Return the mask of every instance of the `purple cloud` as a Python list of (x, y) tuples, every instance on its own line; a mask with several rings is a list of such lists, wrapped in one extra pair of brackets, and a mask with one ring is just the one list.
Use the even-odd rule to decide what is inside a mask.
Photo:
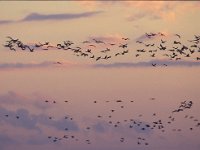
[[(50, 107), (52, 106), (46, 105), (44, 101), (34, 100), (34, 98), (28, 98), (24, 96), (22, 96), (14, 92), (8, 92), (8, 93), (4, 95), (0, 95), (0, 102), (2, 105), (0, 108), (0, 115), (1, 115), (0, 119), (0, 123), (5, 122), (16, 127), (22, 127), (28, 129), (32, 129), (40, 131), (40, 128), (38, 127), (38, 123), (43, 125), (48, 126), (55, 127), (55, 129), (60, 130), (64, 130), (66, 127), (66, 125), (69, 129), (70, 130), (74, 131), (79, 130), (77, 123), (72, 120), (67, 120), (64, 118), (59, 119), (55, 120), (54, 119), (50, 120), (48, 115), (44, 114), (39, 114), (37, 115), (33, 114), (28, 110), (20, 107), (15, 111), (7, 109), (4, 107), (4, 104), (15, 105), (22, 105), (27, 106), (28, 102), (30, 104), (28, 105), (33, 105), (36, 107), (44, 110), (45, 109)], [(18, 119), (15, 117), (19, 116), (19, 118)], [(40, 102), (41, 104), (39, 105), (38, 103)], [(30, 102), (30, 101), (34, 101), (35, 102)], [(7, 115), (8, 115), (8, 117), (4, 116)]]
[(55, 14), (46, 14), (32, 13), (28, 15), (23, 19), (20, 21), (37, 21), (52, 20), (65, 20), (74, 19), (83, 18), (90, 17), (96, 15), (100, 13), (102, 13), (102, 11), (94, 11), (92, 12), (76, 13), (71, 13)]
[(8, 145), (17, 144), (17, 141), (8, 136), (8, 135), (4, 133), (0, 133), (0, 146), (1, 150), (7, 149), (6, 148)]
[(92, 124), (92, 129), (96, 132), (100, 133), (104, 133), (108, 132), (111, 128), (110, 124), (108, 122), (101, 120), (103, 121), (98, 121), (97, 119), (93, 125)]
[(55, 62), (45, 61), (47, 62), (37, 63), (6, 63), (0, 64), (0, 68), (3, 69), (11, 69), (26, 68), (39, 68), (52, 66), (54, 63)]
[(0, 20), (0, 24), (8, 24), (14, 22), (13, 20)]
[(23, 107), (26, 103), (26, 105), (30, 105), (39, 110), (43, 110), (48, 109), (52, 106), (48, 106), (44, 103), (41, 103), (41, 99), (43, 98), (37, 95), (33, 95), (32, 97), (22, 95), (12, 91), (8, 91), (6, 94), (0, 95), (0, 102), (2, 106), (6, 106), (13, 105), (19, 106), (23, 105)]
[(86, 18), (94, 16), (103, 12), (104, 11), (89, 11), (91, 12), (75, 13), (70, 13), (54, 14), (45, 14), (33, 13), (29, 14), (22, 19), (20, 20), (0, 20), (0, 25), (3, 24), (15, 23), (20, 22), (37, 21), (55, 20), (69, 20), (73, 19)]
[(74, 67), (87, 67), (87, 64), (81, 64), (74, 62), (70, 61), (66, 61), (60, 60), (62, 61), (57, 60), (59, 61), (47, 61), (36, 63), (30, 63), (32, 62), (24, 63), (19, 63), (21, 62), (15, 63), (3, 63), (1, 64), (0, 62), (0, 68), (1, 70), (18, 69), (30, 69), (39, 68), (58, 67), (67, 67), (65, 68)]
[[(5, 122), (13, 126), (18, 127), (22, 127), (28, 129), (36, 130), (40, 132), (41, 132), (41, 130), (38, 126), (38, 124), (41, 124), (49, 127), (53, 127), (58, 130), (64, 131), (67, 126), (70, 131), (75, 131), (79, 130), (79, 128), (77, 124), (73, 121), (70, 120), (70, 121), (63, 118), (64, 119), (54, 120), (50, 120), (48, 115), (43, 114), (35, 115), (30, 113), (27, 109), (19, 109), (15, 111), (12, 111), (2, 107), (0, 107), (0, 114), (2, 115), (0, 119), (0, 123)], [(19, 118), (18, 119), (15, 117), (19, 116)], [(7, 117), (4, 115), (8, 115), (8, 117)]]
[(174, 66), (175, 68), (175, 66), (179, 67), (177, 66), (190, 67), (198, 67), (200, 66), (200, 62), (188, 61), (175, 61), (159, 60), (151, 60), (153, 61), (141, 62), (136, 63), (126, 62), (118, 62), (110, 64), (96, 64), (92, 66), (95, 68), (124, 68), (145, 67), (152, 67), (152, 64), (156, 64), (156, 66), (161, 67), (163, 66), (164, 68), (164, 64), (168, 66), (166, 67)]
[[(6, 122), (7, 123), (13, 126), (18, 127), (22, 127), (28, 129), (35, 129), (39, 131), (41, 130), (36, 126), (36, 124), (37, 122), (35, 118), (30, 117), (30, 115), (28, 111), (28, 110), (23, 109), (19, 109), (16, 111), (12, 111), (2, 107), (0, 107), (0, 112), (1, 116), (0, 123)], [(16, 116), (20, 116), (19, 120), (18, 118), (17, 120)], [(7, 115), (8, 115), (8, 117), (4, 116)]]

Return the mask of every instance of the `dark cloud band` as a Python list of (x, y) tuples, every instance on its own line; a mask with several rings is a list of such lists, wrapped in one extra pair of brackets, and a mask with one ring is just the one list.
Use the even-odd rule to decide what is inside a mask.
[(35, 13), (31, 13), (24, 17), (23, 19), (19, 20), (0, 20), (0, 24), (6, 24), (18, 22), (22, 22), (37, 21), (55, 20), (69, 20), (73, 19), (86, 18), (91, 17), (103, 12), (104, 11), (91, 11), (91, 12), (75, 13), (70, 13), (54, 14), (45, 14)]

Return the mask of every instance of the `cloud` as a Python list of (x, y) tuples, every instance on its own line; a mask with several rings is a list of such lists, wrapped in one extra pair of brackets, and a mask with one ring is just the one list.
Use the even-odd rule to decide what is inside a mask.
[(23, 101), (21, 100), (26, 98), (12, 91), (8, 91), (8, 93), (3, 95), (0, 95), (0, 103), (3, 104), (16, 104), (20, 102), (21, 101)]
[[(1, 113), (3, 117), (1, 117), (0, 122), (5, 122), (15, 127), (21, 127), (27, 129), (35, 129), (39, 131), (41, 130), (36, 126), (37, 122), (36, 119), (31, 117), (28, 110), (24, 109), (19, 109), (16, 111), (12, 111), (2, 107), (0, 107), (0, 115)], [(17, 120), (16, 116), (20, 116), (19, 120), (18, 118)], [(8, 115), (8, 117), (6, 117), (3, 115)]]
[[(0, 114), (2, 114), (2, 116), (0, 119), (0, 123), (5, 122), (15, 127), (20, 127), (31, 130), (36, 130), (40, 132), (41, 132), (41, 130), (38, 125), (39, 124), (45, 125), (45, 126), (49, 127), (53, 127), (58, 130), (64, 131), (66, 127), (71, 131), (75, 131), (79, 130), (79, 128), (77, 124), (72, 120), (61, 119), (55, 120), (51, 120), (48, 118), (50, 117), (45, 114), (40, 114), (38, 115), (32, 114), (26, 109), (21, 108), (14, 111), (6, 109), (7, 108), (0, 107)], [(19, 119), (16, 118), (16, 116), (19, 116)], [(8, 117), (3, 116), (5, 115), (8, 115)]]
[[(172, 40), (170, 38), (174, 37), (174, 34), (168, 33), (170, 32), (162, 31), (158, 33), (155, 33), (158, 35), (154, 36), (153, 36), (150, 38), (147, 37), (146, 33), (139, 36), (140, 37), (135, 38), (135, 41), (148, 41), (157, 40), (161, 40), (162, 38), (163, 37), (159, 34), (161, 33), (165, 35), (164, 38), (167, 39)], [(148, 34), (150, 34), (149, 31)]]
[(7, 135), (3, 133), (0, 133), (0, 146), (1, 150), (2, 150), (8, 146), (9, 145), (17, 144), (17, 141), (13, 139)]
[(45, 103), (41, 103), (42, 96), (38, 95), (25, 96), (21, 94), (11, 91), (9, 91), (5, 94), (0, 95), (0, 102), (2, 106), (11, 106), (9, 105), (16, 106), (24, 106), (25, 109), (28, 106), (30, 106), (37, 109), (38, 110), (43, 110), (50, 109), (48, 108), (52, 106), (47, 106)]
[(142, 34), (142, 35), (136, 38), (135, 41), (142, 41), (147, 40), (151, 40), (156, 38), (156, 36), (149, 38), (145, 35), (147, 34)]
[[(148, 135), (153, 133), (155, 131), (150, 128), (147, 128), (146, 126), (147, 124), (150, 125), (150, 123), (145, 121), (140, 120), (136, 120), (134, 121), (140, 124), (140, 126), (139, 126), (136, 124), (131, 123), (130, 125), (132, 125), (135, 132), (136, 131), (138, 133), (143, 133)], [(145, 128), (145, 130), (140, 130), (143, 128)]]
[[(79, 131), (79, 126), (76, 121), (68, 119), (63, 118), (65, 117), (59, 118), (53, 117), (53, 119), (49, 119), (49, 115), (45, 113), (44, 112), (44, 108), (42, 112), (33, 110), (30, 106), (36, 102), (29, 102), (34, 100), (34, 97), (30, 98), (26, 96), (24, 96), (14, 92), (8, 92), (7, 94), (1, 95), (0, 96), (0, 104), (1, 102), (0, 111), (0, 126), (2, 127), (0, 130), (0, 147), (2, 148), (6, 147), (7, 149), (8, 145), (14, 146), (13, 145), (23, 144), (36, 145), (43, 145), (48, 143), (47, 135), (52, 134), (52, 132), (65, 132), (65, 128), (68, 128), (69, 133), (70, 132), (74, 132)], [(48, 111), (51, 106), (51, 105), (46, 104), (43, 100), (39, 102), (48, 106)], [(24, 132), (23, 137), (19, 132)], [(22, 136), (21, 138), (17, 139), (18, 136)], [(3, 133), (6, 128), (5, 135)], [(8, 114), (8, 117), (4, 116)], [(9, 105), (4, 105), (4, 104), (8, 104)], [(51, 130), (51, 133), (48, 131)], [(26, 104), (29, 103), (29, 105)], [(16, 117), (19, 116), (19, 118)]]
[(0, 20), (0, 24), (8, 24), (13, 22), (13, 20)]
[[(146, 18), (152, 20), (154, 20), (163, 19), (165, 15), (169, 13), (169, 9), (167, 9), (169, 6), (169, 4), (161, 2), (138, 2), (134, 3), (130, 2), (129, 5), (129, 7), (134, 7), (136, 10), (137, 11), (133, 13), (129, 15), (128, 14), (127, 20), (130, 21), (137, 21), (141, 19)], [(172, 12), (172, 9), (175, 9), (171, 7), (170, 7)]]
[(0, 25), (3, 24), (7, 24), (21, 22), (38, 21), (55, 20), (69, 20), (73, 19), (86, 18), (94, 16), (103, 12), (104, 11), (89, 11), (91, 12), (75, 13), (70, 13), (54, 14), (47, 14), (33, 13), (29, 14), (22, 19), (20, 20), (0, 20)]
[(64, 67), (79, 66), (85, 66), (83, 65), (82, 65), (75, 63), (67, 61), (43, 61), (45, 62), (35, 63), (4, 63), (0, 64), (0, 69), (2, 70), (17, 69), (24, 69), (39, 68), (57, 67), (62, 67), (60, 66)]
[(97, 36), (91, 36), (90, 35), (89, 40), (93, 41), (93, 39), (100, 40), (100, 41), (104, 41), (106, 43), (118, 43), (123, 42), (122, 38), (126, 36), (124, 36), (119, 34), (111, 34), (113, 35), (109, 34), (105, 34), (107, 35)]
[[(95, 134), (99, 133), (103, 134), (107, 134), (109, 133), (114, 134), (118, 133), (116, 134), (124, 135), (124, 134), (128, 136), (129, 137), (135, 137), (137, 133), (140, 133), (148, 135), (152, 134), (154, 132), (151, 128), (147, 128), (146, 125), (151, 125), (151, 123), (145, 121), (139, 120), (133, 120), (139, 124), (141, 125), (139, 127), (138, 125), (133, 123), (132, 121), (124, 123), (122, 122), (116, 127), (114, 126), (118, 124), (113, 121), (112, 124), (109, 124), (108, 121), (104, 120), (98, 121), (100, 120), (94, 120), (93, 122), (92, 128)], [(140, 130), (143, 128), (145, 128), (145, 130)], [(131, 124), (132, 128), (131, 130), (130, 126)]]
[(25, 68), (37, 68), (48, 67), (52, 65), (54, 63), (52, 62), (44, 62), (40, 63), (6, 63), (0, 64), (0, 68), (3, 69), (10, 69)]
[(92, 66), (95, 68), (126, 68), (143, 67), (152, 67), (152, 63), (156, 63), (156, 66), (164, 66), (164, 64), (169, 65), (166, 67), (175, 66), (173, 67), (177, 66), (192, 67), (198, 67), (200, 66), (200, 62), (186, 61), (175, 61), (155, 60), (151, 60), (153, 61), (143, 62), (134, 63), (128, 62), (118, 62), (110, 64), (96, 64)]
[[(2, 107), (0, 107), (0, 114), (4, 115), (3, 116), (7, 114), (7, 115), (11, 116), (9, 118), (3, 117), (4, 118), (0, 118), (0, 122), (3, 121), (5, 121), (10, 124), (15, 126), (22, 127), (28, 129), (37, 129), (39, 132), (38, 123), (48, 126), (54, 127), (59, 130), (62, 130), (66, 128), (66, 124), (68, 126), (69, 130), (74, 130), (72, 131), (78, 130), (78, 126), (75, 122), (70, 120), (70, 121), (63, 118), (56, 120), (51, 120), (48, 118), (50, 117), (45, 114), (37, 114), (39, 115), (32, 114), (25, 108), (27, 107), (23, 108), (20, 106), (34, 106), (43, 110), (48, 108), (52, 106), (51, 105), (47, 105), (44, 101), (41, 101), (41, 98), (38, 97), (39, 100), (36, 100), (38, 99), (34, 97), (30, 98), (26, 96), (24, 96), (12, 91), (9, 91), (9, 92), (3, 95), (0, 95), (0, 102), (2, 105)], [(6, 105), (4, 109), (3, 105), (4, 107), (4, 104), (6, 104), (14, 106), (19, 105), (17, 110), (14, 110), (16, 111), (6, 109)], [(16, 116), (20, 116), (19, 122), (16, 118)]]
[(104, 133), (108, 132), (109, 128), (110, 130), (110, 125), (105, 121), (100, 121), (102, 122), (98, 121), (91, 127), (95, 130), (94, 131), (101, 133)]
[(139, 12), (141, 13), (137, 13), (128, 17), (127, 18), (128, 21), (136, 21), (145, 17), (147, 14), (143, 13), (145, 12)]
[(102, 13), (102, 11), (92, 11), (92, 12), (76, 13), (71, 13), (55, 14), (46, 14), (32, 13), (28, 15), (23, 19), (20, 21), (37, 21), (52, 20), (65, 20), (74, 19), (83, 18), (90, 17), (96, 15), (100, 13)]
[(34, 115), (34, 119), (35, 117), (36, 119), (39, 123), (47, 126), (56, 128), (58, 130), (65, 131), (65, 128), (68, 128), (69, 131), (78, 131), (79, 129), (78, 125), (77, 124), (77, 123), (72, 120), (67, 119), (63, 118), (56, 120), (52, 119), (51, 121), (49, 118), (50, 117), (43, 114), (39, 115)]
[[(199, 10), (200, 6), (200, 2), (188, 2), (180, 1), (182, 2), (174, 1), (126, 1), (113, 1), (107, 2), (101, 1), (103, 2), (97, 1), (91, 1), (87, 2), (78, 2), (82, 5), (90, 10), (96, 10), (101, 7), (105, 7), (109, 8), (115, 6), (119, 6), (123, 9), (125, 9), (125, 14), (127, 9), (128, 14), (125, 16), (128, 21), (136, 21), (140, 19), (145, 17), (149, 19), (155, 20), (156, 19), (161, 19), (170, 21), (174, 20), (179, 17), (183, 17), (188, 13), (191, 11), (195, 10)], [(134, 11), (130, 13), (130, 9), (134, 10)]]
[(147, 12), (139, 12), (137, 13), (136, 13), (128, 17), (127, 18), (128, 21), (137, 21), (144, 18), (148, 18), (152, 20), (162, 19), (161, 18), (160, 16), (156, 14), (157, 15), (153, 14), (153, 16), (151, 13)]
[[(150, 18), (151, 19), (161, 19), (169, 21), (174, 21), (179, 17), (184, 17), (186, 13), (188, 13), (191, 11), (200, 9), (197, 2), (178, 2), (172, 1), (174, 2), (162, 1), (141, 1), (133, 2), (129, 1), (122, 4), (125, 6), (134, 8), (142, 14), (141, 18), (146, 17)], [(135, 21), (136, 19), (140, 19), (137, 13), (132, 13), (134, 14), (130, 14), (127, 18), (127, 20), (131, 21)]]
[[(77, 67), (96, 68), (122, 68), (141, 67), (152, 67), (152, 64), (156, 64), (156, 66), (164, 66), (165, 63), (168, 67), (173, 66), (177, 66), (192, 67), (196, 67), (200, 66), (200, 62), (196, 61), (188, 61), (184, 60), (180, 61), (159, 60), (152, 60), (150, 61), (144, 61), (135, 63), (133, 62), (117, 62), (108, 64), (104, 63), (90, 64), (82, 64), (60, 61), (62, 62), (53, 62), (49, 61), (40, 63), (6, 63), (0, 64), (0, 68), (1, 70), (20, 69), (26, 69), (45, 68), (49, 68), (49, 67), (53, 68), (60, 67), (64, 68)], [(8, 100), (5, 101), (9, 102)], [(12, 93), (11, 94), (12, 96)]]

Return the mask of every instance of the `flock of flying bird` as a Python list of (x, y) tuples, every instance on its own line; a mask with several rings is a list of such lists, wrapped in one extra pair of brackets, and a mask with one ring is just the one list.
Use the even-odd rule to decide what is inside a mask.
[[(50, 44), (50, 42), (39, 43), (29, 44), (31, 45), (25, 44), (21, 41), (8, 36), (8, 40), (3, 46), (11, 50), (16, 51), (17, 49), (26, 50), (33, 52), (38, 49), (47, 50), (54, 49), (68, 51), (72, 52), (75, 56), (79, 57), (83, 57), (95, 60), (95, 61), (106, 60), (116, 57), (123, 56), (131, 52), (128, 44), (130, 43), (130, 38), (121, 38), (121, 41), (118, 43), (111, 43), (98, 39), (94, 39), (82, 42), (83, 47), (78, 46), (74, 46), (75, 43), (71, 41), (64, 41), (55, 45)], [(137, 45), (142, 48), (134, 50), (133, 56), (136, 58), (140, 57), (144, 55), (150, 57), (151, 59), (162, 56), (169, 60), (174, 61), (184, 60), (190, 57), (194, 60), (199, 61), (200, 59), (199, 55), (200, 53), (200, 36), (194, 35), (194, 39), (188, 41), (190, 45), (185, 45), (181, 40), (182, 37), (178, 34), (174, 34), (173, 37), (176, 39), (172, 41), (167, 41), (166, 38), (167, 35), (160, 33), (146, 33), (143, 39), (145, 40), (136, 40)], [(141, 119), (128, 118), (130, 119), (116, 120), (118, 121), (112, 119), (118, 109), (110, 109), (109, 114), (105, 116), (100, 114), (97, 114), (96, 118), (106, 122), (110, 127), (115, 129), (121, 126), (126, 126), (130, 131), (134, 129), (139, 129), (143, 134), (146, 131), (161, 131), (161, 133), (165, 133), (168, 129), (167, 127), (172, 126), (176, 120), (176, 113), (182, 113), (192, 108), (194, 102), (190, 101), (183, 101), (178, 108), (170, 112), (171, 113), (166, 120), (157, 117), (159, 117), (157, 113), (152, 114), (152, 122), (141, 121), (143, 116), (141, 113), (138, 117)], [(80, 139), (76, 136), (67, 132), (71, 130), (66, 126), (63, 130), (64, 134), (60, 138), (59, 136), (49, 135), (47, 138), (54, 143), (58, 142), (62, 140), (72, 140), (79, 141)], [(190, 119), (190, 121), (194, 122), (193, 126), (187, 128), (190, 132), (197, 128), (200, 129), (200, 120), (191, 115), (185, 114), (184, 119)], [(139, 136), (136, 141), (136, 145), (143, 145), (147, 146), (150, 144), (146, 138)], [(119, 104), (119, 109), (125, 109), (124, 105), (125, 101), (121, 100), (114, 100), (115, 103)], [(126, 138), (126, 136), (119, 137), (119, 142), (124, 143), (126, 142)], [(64, 116), (64, 119), (71, 121), (73, 121), (74, 117)], [(56, 101), (45, 100), (45, 104), (46, 103), (58, 104)], [(93, 140), (88, 138), (84, 141), (88, 144), (92, 144)], [(172, 131), (176, 132), (180, 132), (183, 130), (180, 128), (173, 128)], [(88, 131), (92, 130), (94, 128), (91, 126), (87, 126), (85, 129)], [(20, 121), (23, 116), (15, 115), (16, 119)], [(54, 120), (55, 118), (49, 115), (48, 120)], [(97, 105), (100, 101), (93, 101), (93, 104)], [(10, 118), (9, 114), (4, 114), (4, 117)], [(159, 66), (155, 63), (151, 63), (152, 66)], [(169, 64), (162, 64), (163, 66), (167, 66)], [(70, 101), (63, 101), (67, 104)], [(62, 62), (57, 62), (57, 64), (62, 64)], [(129, 101), (129, 103), (134, 103), (134, 101)], [(109, 103), (114, 101), (105, 101)], [(155, 98), (150, 99), (155, 101)], [(157, 42), (153, 41), (156, 40)]]
[[(127, 128), (131, 132), (135, 130), (139, 130), (139, 135), (135, 141), (135, 142), (138, 146), (145, 145), (143, 146), (147, 146), (150, 144), (144, 133), (147, 131), (148, 132), (153, 132), (160, 131), (160, 133), (164, 133), (170, 130), (174, 132), (179, 132), (179, 133), (184, 130), (192, 131), (196, 129), (200, 129), (200, 120), (199, 120), (192, 115), (186, 114), (187, 110), (191, 109), (194, 103), (190, 100), (187, 100), (180, 103), (180, 107), (179, 105), (175, 110), (171, 111), (167, 118), (164, 119), (160, 118), (158, 113), (154, 113), (150, 115), (150, 117), (151, 121), (147, 121), (143, 120), (143, 114), (139, 114), (139, 115), (132, 118), (118, 118), (118, 116), (116, 121), (116, 118), (117, 114), (114, 114), (118, 111), (124, 111), (126, 107), (125, 106), (128, 102), (128, 106), (133, 103), (133, 105), (135, 101), (131, 100), (132, 101), (118, 100), (112, 100), (110, 101), (105, 101), (106, 105), (109, 103), (115, 103), (111, 105), (114, 106), (114, 105), (118, 106), (118, 107), (114, 109), (112, 108), (108, 110), (105, 111), (110, 113), (105, 115), (102, 115), (97, 113), (96, 115), (96, 119), (100, 121), (106, 122), (109, 127), (115, 129), (119, 129), (117, 128), (123, 127)], [(53, 143), (56, 143), (60, 141), (66, 141), (64, 140), (70, 141), (72, 140), (77, 142), (83, 140), (71, 132), (70, 133), (71, 128), (66, 125), (67, 126), (63, 128), (63, 135), (61, 136), (50, 135), (46, 138)], [(174, 123), (179, 119), (177, 115), (176, 114), (178, 113), (182, 113), (184, 117), (184, 119), (189, 119), (192, 123), (193, 121), (193, 125), (188, 127), (185, 129), (178, 128), (174, 128), (175, 124)], [(56, 105), (60, 103), (60, 102), (48, 100), (45, 100), (44, 103), (56, 106)], [(124, 136), (119, 137), (118, 141), (121, 143), (126, 143), (128, 138), (128, 137)], [(90, 124), (89, 126), (85, 126), (83, 130), (85, 130), (89, 133), (92, 129), (96, 130), (93, 128), (95, 127)], [(93, 144), (94, 139), (85, 137), (87, 138), (83, 141), (87, 144)], [(63, 118), (69, 122), (74, 120), (75, 119), (71, 116), (63, 116)], [(102, 103), (102, 101), (96, 101), (90, 102), (98, 107), (98, 103)], [(16, 114), (15, 118), (16, 116), (17, 121), (21, 121), (19, 120), (24, 117)], [(50, 116), (47, 118), (50, 122), (52, 119), (52, 121), (56, 119), (55, 117)], [(3, 114), (6, 118), (12, 117), (14, 116), (9, 116), (9, 114)], [(67, 106), (72, 101), (64, 101), (64, 102)], [(155, 101), (155, 98), (150, 99)]]
[[(135, 53), (131, 54), (136, 58), (140, 57), (144, 55), (150, 58), (150, 60), (155, 59), (156, 57), (160, 58), (161, 57), (172, 61), (185, 60), (190, 57), (193, 60), (200, 61), (200, 44), (199, 46), (200, 40), (200, 36), (194, 35), (194, 39), (188, 40), (189, 44), (185, 44), (181, 41), (182, 37), (178, 34), (175, 34), (171, 37), (176, 38), (171, 41), (167, 41), (167, 35), (160, 33), (145, 33), (143, 40), (136, 40), (136, 45), (142, 48), (133, 50), (132, 48), (129, 48), (130, 39), (125, 37), (121, 38), (118, 42), (109, 42), (105, 40), (99, 40), (98, 38), (94, 38), (90, 40), (83, 41), (81, 46), (76, 46), (74, 42), (68, 40), (54, 45), (49, 42), (39, 43), (30, 44), (30, 45), (24, 43), (18, 39), (15, 39), (9, 36), (7, 37), (8, 39), (4, 45), (4, 47), (8, 48), (11, 50), (16, 51), (17, 49), (26, 50), (33, 52), (38, 49), (47, 50), (54, 49), (68, 51), (72, 52), (75, 56), (80, 57), (88, 58), (92, 59), (96, 61), (104, 60), (108, 60), (115, 57), (123, 56), (130, 53), (131, 49)], [(158, 65), (155, 63), (150, 64), (154, 67)], [(163, 66), (167, 66), (169, 64), (163, 64)], [(62, 64), (60, 61), (58, 64)]]

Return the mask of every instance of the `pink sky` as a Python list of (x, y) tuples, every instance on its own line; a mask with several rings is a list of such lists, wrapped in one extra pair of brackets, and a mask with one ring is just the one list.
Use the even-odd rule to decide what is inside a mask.
[[(175, 150), (179, 149), (186, 150), (200, 150), (200, 125), (199, 106), (200, 108), (199, 79), (199, 60), (198, 43), (194, 53), (190, 54), (189, 50), (185, 51), (192, 56), (180, 55), (181, 61), (170, 60), (164, 55), (166, 51), (158, 51), (155, 58), (151, 57), (149, 53), (145, 53), (135, 58), (138, 49), (152, 50), (144, 45), (150, 43), (155, 44), (154, 48), (159, 49), (161, 40), (168, 41), (164, 44), (169, 50), (176, 46), (173, 41), (179, 41), (185, 46), (190, 48), (194, 44), (189, 41), (200, 35), (199, 28), (199, 2), (157, 1), (151, 2), (143, 1), (107, 2), (99, 1), (41, 2), (37, 1), (25, 2), (0, 2), (0, 44), (0, 123), (0, 150), (33, 150), (37, 149), (62, 150), (66, 149), (73, 150), (113, 150), (150, 149)], [(49, 41), (53, 47), (45, 51), (42, 47), (37, 49), (32, 53), (27, 50), (23, 51), (18, 48), (14, 52), (3, 46), (9, 40), (7, 36), (17, 38), (27, 45), (32, 46), (37, 43)], [(98, 61), (76, 55), (71, 51), (65, 51), (56, 48), (57, 44), (67, 40), (74, 41), (73, 48), (80, 47), (84, 50), (91, 49), (92, 53), (88, 56), (112, 56), (112, 58)], [(179, 112), (172, 115), (172, 111), (178, 108), (183, 101), (193, 101), (192, 107)], [(142, 128), (149, 123), (153, 128), (153, 122), (162, 120), (165, 132), (158, 129)], [(157, 35), (151, 39), (147, 37), (145, 33), (156, 33)], [(104, 41), (106, 43), (97, 45), (93, 39)], [(127, 43), (128, 48), (124, 49), (119, 46)], [(170, 124), (170, 114), (176, 120)], [(106, 53), (100, 52), (108, 48), (111, 50)], [(122, 55), (123, 50), (128, 50), (128, 54)], [(84, 44), (83, 41), (90, 41), (90, 44)], [(138, 141), (139, 136), (146, 140)], [(145, 42), (138, 45), (137, 40)], [(165, 37), (158, 35), (160, 31)], [(126, 42), (123, 38), (130, 38)], [(121, 55), (115, 57), (116, 52)], [(176, 34), (181, 35), (180, 40)], [(131, 120), (136, 121), (135, 126)], [(166, 54), (173, 55), (173, 53), (169, 52)], [(151, 66), (156, 62), (156, 67)], [(117, 99), (123, 102), (117, 103)], [(89, 46), (93, 44), (97, 47)]]

